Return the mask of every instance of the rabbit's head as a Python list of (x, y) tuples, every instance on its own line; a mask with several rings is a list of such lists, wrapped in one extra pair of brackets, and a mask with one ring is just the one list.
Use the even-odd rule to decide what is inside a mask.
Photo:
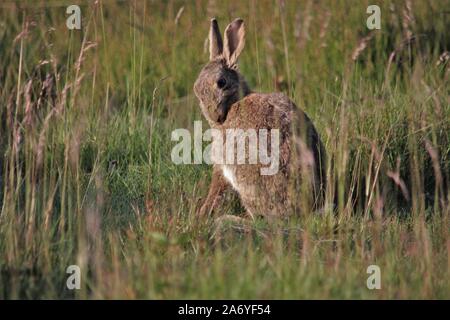
[(237, 69), (237, 60), (244, 46), (245, 34), (244, 23), (242, 19), (237, 19), (228, 25), (224, 33), (224, 42), (222, 39), (216, 19), (212, 19), (209, 36), (209, 42), (210, 60), (206, 66), (202, 69), (194, 85), (194, 90), (195, 94), (200, 101), (201, 108), (204, 115), (211, 125), (223, 123), (232, 104), (238, 101), (242, 96), (248, 90), (242, 78)]

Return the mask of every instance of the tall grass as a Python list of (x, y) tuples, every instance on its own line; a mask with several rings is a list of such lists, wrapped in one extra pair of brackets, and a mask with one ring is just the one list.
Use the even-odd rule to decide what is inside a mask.
[[(382, 3), (382, 30), (370, 31), (365, 26), (368, 1), (246, 1), (227, 4), (217, 1), (110, 1), (82, 2), (83, 30), (67, 30), (65, 10), (73, 1), (49, 2), (21, 1), (0, 3), (0, 265), (0, 298), (426, 298), (450, 298), (450, 238), (449, 231), (450, 133), (449, 66), (448, 1), (396, 1)], [(170, 132), (176, 128), (189, 128), (202, 117), (192, 91), (193, 82), (207, 58), (205, 42), (210, 17), (217, 16), (223, 30), (227, 22), (239, 16), (247, 22), (247, 43), (239, 66), (255, 91), (285, 91), (313, 120), (325, 144), (328, 155), (327, 208), (323, 214), (305, 214), (275, 226), (257, 220), (248, 232), (241, 233), (230, 227), (217, 242), (213, 218), (199, 218), (195, 213), (206, 194), (210, 170), (207, 165), (177, 166), (170, 161)], [(381, 267), (382, 290), (368, 290), (366, 268), (373, 263)], [(76, 263), (82, 270), (81, 290), (66, 289), (67, 267)], [(237, 214), (242, 210), (232, 194), (222, 213)]]

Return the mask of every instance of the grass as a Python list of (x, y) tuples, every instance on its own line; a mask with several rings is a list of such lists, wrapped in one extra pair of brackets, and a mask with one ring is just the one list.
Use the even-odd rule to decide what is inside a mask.
[[(321, 1), (244, 1), (226, 5), (219, 1), (111, 1), (81, 2), (83, 29), (69, 31), (65, 25), (66, 1), (10, 1), (0, 4), (0, 208), (0, 299), (97, 298), (164, 298), (263, 298), (450, 299), (450, 192), (450, 129), (449, 70), (448, 1), (404, 1), (382, 2), (382, 30), (369, 31), (365, 25), (368, 1), (331, 2)], [(207, 165), (177, 166), (170, 161), (171, 131), (178, 128), (192, 129), (194, 120), (203, 119), (191, 88), (200, 69), (207, 60), (205, 41), (210, 17), (217, 16), (221, 28), (238, 15), (247, 22), (247, 43), (240, 62), (241, 70), (255, 91), (285, 91), (313, 120), (325, 144), (328, 155), (327, 211), (321, 215), (312, 213), (273, 225), (256, 220), (249, 233), (238, 232), (231, 225), (218, 242), (214, 240), (214, 218), (198, 218), (195, 213), (207, 192), (210, 171)], [(66, 289), (67, 267), (76, 263), (82, 270), (81, 290)], [(381, 268), (381, 290), (368, 290), (366, 267), (375, 264)], [(231, 195), (223, 214), (240, 214), (240, 205)]]

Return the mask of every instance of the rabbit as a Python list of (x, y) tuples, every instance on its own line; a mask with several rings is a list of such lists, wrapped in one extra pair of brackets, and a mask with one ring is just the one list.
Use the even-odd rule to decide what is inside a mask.
[(265, 129), (271, 132), (275, 129), (279, 131), (278, 149), (279, 159), (277, 164), (278, 170), (275, 174), (267, 175), (261, 174), (262, 163), (253, 164), (247, 163), (241, 164), (213, 162), (213, 173), (208, 195), (199, 211), (199, 215), (210, 215), (221, 205), (225, 191), (230, 187), (236, 191), (248, 215), (253, 218), (257, 216), (270, 217), (285, 217), (302, 208), (316, 210), (322, 206), (324, 199), (324, 189), (326, 184), (325, 171), (325, 151), (319, 136), (309, 117), (303, 112), (283, 93), (253, 93), (238, 69), (237, 63), (245, 42), (245, 28), (243, 19), (236, 19), (225, 28), (223, 42), (217, 21), (214, 17), (211, 21), (209, 36), (209, 61), (202, 69), (194, 85), (194, 92), (200, 103), (201, 110), (209, 125), (222, 133), (225, 145), (227, 129), (257, 130)]

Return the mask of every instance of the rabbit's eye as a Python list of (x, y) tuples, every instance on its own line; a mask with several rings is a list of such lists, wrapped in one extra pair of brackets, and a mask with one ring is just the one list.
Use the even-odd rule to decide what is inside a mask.
[(226, 79), (224, 78), (220, 78), (217, 82), (217, 84), (218, 88), (223, 89), (226, 85)]

